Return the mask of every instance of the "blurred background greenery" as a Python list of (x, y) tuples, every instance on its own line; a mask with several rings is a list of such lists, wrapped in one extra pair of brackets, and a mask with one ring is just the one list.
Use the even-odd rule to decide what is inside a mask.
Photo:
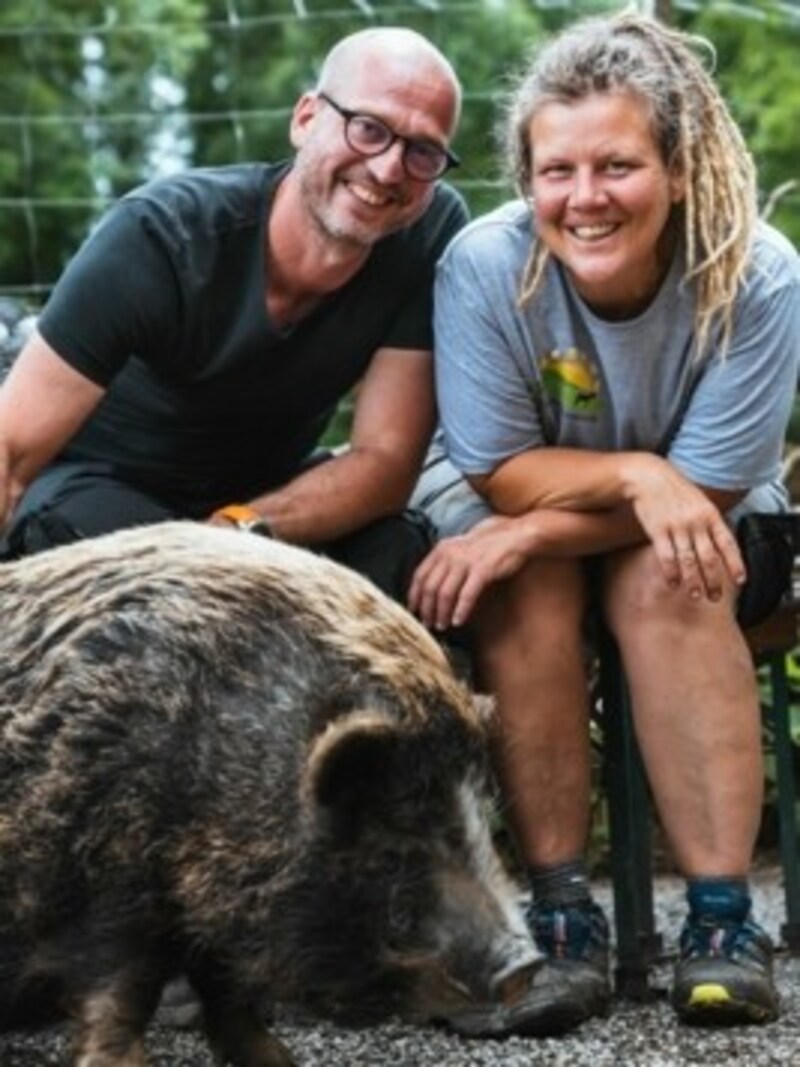
[[(188, 166), (285, 157), (289, 151), (286, 131), (291, 106), (299, 93), (314, 82), (322, 56), (339, 36), (368, 25), (409, 25), (425, 33), (452, 58), (466, 89), (464, 115), (456, 146), (465, 163), (454, 177), (476, 215), (509, 195), (500, 176), (493, 133), (503, 92), (535, 40), (582, 15), (621, 8), (623, 3), (571, 0), (105, 0), (3, 0), (0, 18), (0, 293), (41, 301), (94, 221), (112, 199), (148, 178)], [(773, 222), (800, 244), (800, 145), (800, 4), (769, 0), (735, 3), (718, 0), (640, 0), (639, 6), (711, 39), (718, 51), (718, 76), (759, 165), (762, 201)]]

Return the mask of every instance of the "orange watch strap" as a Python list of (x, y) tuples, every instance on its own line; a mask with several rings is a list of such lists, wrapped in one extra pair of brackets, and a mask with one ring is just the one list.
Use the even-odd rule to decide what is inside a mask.
[(239, 529), (259, 534), (268, 537), (274, 536), (268, 522), (253, 508), (248, 505), (238, 504), (229, 504), (213, 512), (212, 518), (222, 518)]

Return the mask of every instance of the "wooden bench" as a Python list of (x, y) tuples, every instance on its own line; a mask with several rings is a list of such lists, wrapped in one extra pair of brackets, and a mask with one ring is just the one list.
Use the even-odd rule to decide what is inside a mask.
[[(599, 650), (601, 722), (603, 733), (603, 780), (608, 806), (611, 875), (614, 893), (614, 914), (617, 942), (615, 982), (618, 993), (636, 999), (647, 999), (651, 994), (648, 979), (649, 968), (662, 951), (662, 940), (654, 922), (650, 795), (632, 724), (630, 700), (619, 654), (611, 636), (604, 633)], [(782, 943), (792, 954), (800, 955), (800, 839), (798, 825), (799, 790), (796, 770), (797, 748), (789, 731), (792, 694), (787, 673), (787, 654), (797, 647), (800, 612), (800, 591), (792, 589), (768, 619), (744, 632), (756, 666), (765, 666), (771, 694), (767, 712), (774, 743), (780, 856), (785, 892), (785, 920), (780, 932)], [(796, 557), (800, 543), (800, 514), (791, 515)]]

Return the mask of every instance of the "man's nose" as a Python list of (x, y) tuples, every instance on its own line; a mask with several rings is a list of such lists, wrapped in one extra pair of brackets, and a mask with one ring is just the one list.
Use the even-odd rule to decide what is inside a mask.
[(405, 170), (403, 162), (405, 144), (399, 139), (393, 142), (386, 150), (378, 155), (369, 157), (368, 164), (371, 173), (375, 179), (383, 184), (395, 184), (405, 179)]

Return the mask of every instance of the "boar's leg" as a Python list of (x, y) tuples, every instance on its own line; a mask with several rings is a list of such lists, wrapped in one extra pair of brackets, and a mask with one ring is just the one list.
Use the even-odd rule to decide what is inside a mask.
[(206, 1008), (206, 1033), (218, 1062), (231, 1067), (295, 1067), (295, 1060), (284, 1044), (268, 1030), (267, 1025), (254, 1008), (227, 1004), (219, 1007), (216, 1012), (211, 1012)]
[(157, 1003), (160, 989), (157, 983), (143, 983), (138, 976), (118, 972), (79, 994), (71, 1011), (75, 1025), (74, 1056), (75, 1067), (146, 1067), (147, 1060), (143, 1042), (144, 1031)]
[(295, 1060), (284, 1044), (270, 1032), (268, 1025), (270, 1021), (266, 1008), (259, 1008), (228, 978), (224, 979), (217, 969), (213, 975), (207, 970), (195, 971), (190, 974), (190, 980), (202, 1003), (205, 1031), (217, 1062), (226, 1067), (295, 1067)]

